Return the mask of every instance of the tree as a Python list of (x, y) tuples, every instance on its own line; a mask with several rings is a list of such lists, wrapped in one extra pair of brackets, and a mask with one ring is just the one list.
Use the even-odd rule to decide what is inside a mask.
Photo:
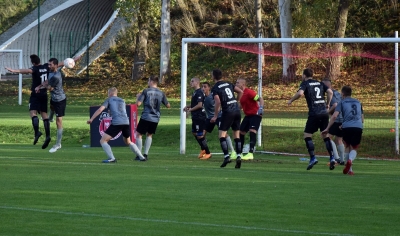
[[(290, 7), (291, 1), (289, 0), (279, 0), (278, 3), (280, 16), (280, 20), (281, 38), (291, 38), (292, 36), (292, 19)], [(290, 43), (282, 43), (283, 65), (283, 79), (285, 80), (289, 80), (295, 77), (295, 70), (292, 58), (291, 59), (292, 52)]]
[(169, 78), (170, 76), (171, 64), (170, 56), (171, 40), (171, 36), (170, 13), (170, 0), (162, 0), (162, 4), (161, 11), (162, 9), (161, 20), (161, 43), (160, 66), (160, 71), (159, 82), (162, 83), (164, 78)]
[[(349, 0), (341, 0), (339, 1), (338, 10), (338, 14), (336, 18), (335, 31), (335, 36), (338, 38), (343, 38), (345, 35), (347, 20), (349, 8), (350, 3)], [(340, 54), (342, 51), (343, 47), (343, 43), (337, 43), (333, 45), (333, 53), (335, 54), (328, 62), (326, 73), (326, 77), (331, 78), (329, 79), (333, 80), (337, 79), (340, 75), (341, 59)]]
[(156, 19), (160, 19), (161, 3), (159, 0), (150, 1), (148, 0), (117, 0), (116, 4), (116, 8), (119, 9), (120, 14), (129, 22), (135, 23), (136, 31), (135, 49), (133, 59), (132, 80), (136, 80), (140, 79), (144, 77), (145, 65), (146, 61), (148, 57), (147, 46), (148, 41), (150, 24), (153, 22), (156, 26), (158, 23)]

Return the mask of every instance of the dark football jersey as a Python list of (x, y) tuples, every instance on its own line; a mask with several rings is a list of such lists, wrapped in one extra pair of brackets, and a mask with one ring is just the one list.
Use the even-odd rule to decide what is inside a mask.
[(309, 109), (309, 113), (307, 113), (311, 116), (314, 115), (327, 114), (326, 104), (325, 99), (325, 94), (328, 89), (328, 87), (323, 83), (316, 80), (311, 79), (307, 79), (309, 80), (303, 81), (300, 85), (300, 86), (299, 90), (303, 90), (307, 103), (307, 105)]
[[(41, 84), (45, 81), (48, 80), (48, 74), (49, 70), (48, 63), (44, 63), (46, 64), (36, 66), (32, 66), (30, 69), (32, 70), (32, 82), (31, 91), (34, 92), (35, 92), (35, 88)], [(40, 89), (41, 94), (45, 94), (47, 93), (47, 89), (43, 88), (45, 89)]]
[(221, 103), (221, 108), (222, 112), (232, 112), (239, 111), (239, 109), (236, 98), (235, 99), (234, 88), (236, 86), (231, 83), (224, 81), (218, 81), (213, 87), (212, 89), (212, 93), (214, 96), (218, 95)]
[(200, 87), (199, 89), (195, 90), (192, 96), (191, 101), (191, 108), (195, 107), (199, 102), (201, 102), (203, 103), (203, 107), (200, 109), (196, 109), (198, 110), (191, 111), (191, 115), (193, 119), (206, 119), (206, 116), (204, 110), (204, 102), (205, 96)]

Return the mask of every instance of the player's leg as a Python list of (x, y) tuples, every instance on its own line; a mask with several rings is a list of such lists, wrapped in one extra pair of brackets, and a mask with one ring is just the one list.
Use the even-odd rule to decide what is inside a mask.
[(39, 130), (39, 120), (37, 116), (38, 110), (40, 110), (40, 105), (39, 100), (37, 96), (32, 96), (31, 94), (29, 102), (29, 111), (32, 122), (32, 126), (34, 131), (34, 139), (33, 143), (35, 146), (39, 139), (42, 134)]
[(245, 116), (241, 122), (240, 127), (240, 141), (242, 145), (241, 145), (242, 147), (239, 153), (242, 154), (243, 152), (243, 147), (245, 144), (245, 136), (249, 130), (250, 122), (249, 117), (247, 116)]
[(45, 96), (43, 96), (41, 103), (42, 108), (41, 109), (41, 114), (45, 131), (46, 137), (46, 138), (42, 146), (42, 149), (46, 149), (49, 144), (51, 140), (50, 129), (50, 125), (47, 113), (47, 108), (48, 102), (47, 95)]
[(147, 130), (148, 130), (147, 132), (145, 144), (145, 149), (143, 153), (143, 156), (147, 159), (148, 159), (148, 155), (152, 142), (152, 135), (155, 134), (158, 124), (159, 123), (153, 122), (148, 122), (148, 126)]
[[(138, 124), (136, 128), (136, 144), (141, 153), (142, 153), (142, 148), (143, 144), (142, 139), (142, 135), (145, 135), (147, 132), (147, 128), (146, 121), (142, 119), (140, 119)], [(140, 159), (140, 157), (138, 156), (134, 159), (139, 161)]]
[(254, 115), (250, 117), (250, 127), (249, 132), (250, 140), (249, 149), (249, 153), (242, 158), (245, 160), (250, 160), (254, 159), (254, 152), (257, 139), (257, 132), (260, 126), (262, 117), (258, 115)]
[(357, 155), (357, 150), (360, 144), (362, 135), (362, 129), (360, 128), (351, 128), (352, 130), (352, 137), (350, 145), (349, 160), (351, 163), (350, 168), (347, 174), (352, 175), (354, 175), (354, 173), (352, 169), (352, 165)]
[(345, 146), (343, 142), (343, 135), (341, 127), (342, 125), (341, 123), (337, 123), (337, 127), (335, 137), (335, 142), (336, 142), (339, 155), (340, 159), (340, 165), (344, 165), (345, 161)]
[[(329, 169), (332, 170), (335, 168), (335, 163), (336, 165), (334, 154), (333, 152), (332, 141), (328, 136), (328, 134), (322, 134), (321, 132), (321, 137), (322, 137), (329, 155), (330, 157), (330, 162)], [(320, 131), (321, 131), (325, 130), (328, 125), (329, 121), (329, 117), (327, 113), (326, 115), (321, 115), (319, 118), (319, 127)]]
[(312, 138), (313, 133), (317, 131), (318, 130), (318, 126), (316, 126), (315, 121), (315, 117), (313, 116), (309, 116), (306, 123), (303, 136), (305, 141), (306, 147), (308, 151), (310, 157), (310, 161), (308, 165), (307, 170), (314, 168), (312, 167), (318, 163), (318, 161), (315, 156), (314, 152), (315, 148)]
[(226, 139), (227, 131), (229, 128), (232, 121), (232, 119), (229, 113), (225, 113), (221, 116), (220, 120), (219, 129), (219, 139), (221, 148), (224, 155), (224, 159), (223, 162), (220, 167), (224, 167), (229, 163), (231, 162), (230, 156), (228, 150), (228, 145)]
[(196, 123), (198, 126), (199, 127), (196, 135), (197, 141), (198, 139), (200, 144), (203, 149), (204, 147), (205, 153), (200, 159), (205, 160), (211, 158), (212, 156), (209, 149), (207, 142), (204, 135), (205, 124), (205, 120), (196, 120)]
[(50, 104), (50, 108), (49, 119), (48, 117), (49, 121), (49, 122), (53, 122), (54, 120), (54, 115), (55, 113), (54, 108), (52, 104)]
[[(109, 146), (108, 141), (112, 139), (115, 135), (114, 134), (116, 129), (115, 129), (112, 124), (106, 131), (102, 137), (100, 141), (100, 143), (102, 147), (108, 158), (108, 159), (101, 161), (104, 163), (116, 163), (117, 161), (114, 156), (110, 144)], [(119, 131), (118, 129), (118, 131), (117, 134)], [(113, 135), (110, 135), (111, 134)]]
[(200, 139), (201, 136), (203, 136), (203, 131), (200, 131), (199, 120), (197, 119), (192, 119), (192, 132), (193, 136), (198, 144), (199, 144), (200, 148), (200, 152), (198, 156), (199, 159), (204, 157), (203, 156), (206, 154), (205, 146), (204, 148), (202, 141)]
[(350, 158), (350, 154), (352, 141), (353, 137), (352, 130), (353, 132), (352, 128), (344, 128), (342, 129), (343, 135), (343, 140), (346, 148), (345, 149), (345, 158), (347, 159), (345, 167), (343, 170), (343, 174), (348, 174), (352, 166), (352, 162)]
[(139, 149), (135, 143), (131, 142), (130, 133), (129, 125), (122, 125), (121, 128), (122, 133), (125, 144), (127, 144), (133, 153), (134, 153), (139, 157), (140, 161), (146, 161), (146, 160)]
[(241, 163), (242, 157), (241, 159), (242, 144), (240, 140), (240, 126), (241, 116), (240, 111), (236, 112), (235, 111), (233, 121), (231, 127), (233, 131), (233, 134), (235, 143), (235, 147), (237, 154), (236, 163), (235, 168), (239, 168), (241, 167)]

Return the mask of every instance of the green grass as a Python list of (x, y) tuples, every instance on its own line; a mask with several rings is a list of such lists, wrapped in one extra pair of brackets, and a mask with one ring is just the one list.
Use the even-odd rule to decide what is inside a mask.
[(209, 161), (199, 161), (195, 154), (177, 155), (175, 151), (161, 147), (152, 147), (152, 154), (148, 162), (132, 162), (133, 155), (126, 146), (113, 149), (118, 160), (117, 164), (102, 164), (105, 155), (100, 148), (83, 148), (67, 144), (54, 155), (33, 145), (2, 144), (0, 163), (0, 216), (0, 235), (398, 235), (399, 229), (400, 206), (398, 200), (400, 181), (398, 174), (400, 162), (386, 161), (356, 160), (354, 164), (355, 177), (341, 174), (342, 167), (330, 172), (324, 158), (310, 171), (305, 170), (307, 163), (301, 162), (295, 157), (278, 156), (257, 154), (256, 161), (243, 163), (241, 170), (234, 169), (234, 163), (223, 169), (219, 168), (223, 156), (216, 155)]

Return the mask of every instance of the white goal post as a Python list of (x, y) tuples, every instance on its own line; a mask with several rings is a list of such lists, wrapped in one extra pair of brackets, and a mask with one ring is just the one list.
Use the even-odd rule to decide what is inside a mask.
[[(4, 67), (16, 68), (21, 69), (23, 68), (23, 57), (22, 50), (16, 49), (9, 49), (5, 50), (0, 50), (0, 61), (2, 61), (1, 65), (2, 67), (0, 71), (4, 70), (5, 69)], [(22, 105), (22, 75), (23, 74), (19, 73), (19, 83), (18, 100), (18, 104), (21, 105)], [(8, 58), (7, 58), (6, 53), (19, 53), (18, 60), (19, 61), (11, 60), (3, 60), (6, 59), (10, 59)]]
[[(400, 40), (397, 36), (397, 31), (395, 37), (396, 38), (182, 38), (181, 77), (181, 93), (180, 126), (180, 154), (185, 154), (186, 150), (186, 116), (183, 111), (183, 107), (185, 107), (187, 102), (186, 100), (187, 96), (187, 66), (188, 44), (191, 43), (254, 43), (394, 43), (395, 45), (395, 87), (395, 138), (395, 145), (396, 153), (399, 154), (399, 136), (398, 113), (399, 112), (398, 105), (398, 44)], [(262, 87), (261, 81), (259, 79), (259, 88)]]

